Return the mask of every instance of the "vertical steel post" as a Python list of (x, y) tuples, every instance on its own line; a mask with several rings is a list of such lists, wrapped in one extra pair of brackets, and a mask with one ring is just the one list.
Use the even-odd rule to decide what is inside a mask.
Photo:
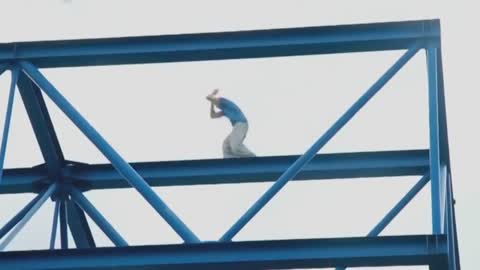
[(122, 237), (113, 227), (107, 220), (82, 193), (75, 188), (72, 188), (70, 192), (71, 196), (75, 201), (92, 219), (99, 227), (109, 238), (116, 246), (128, 246), (128, 244)]
[(449, 182), (447, 185), (447, 192), (446, 197), (447, 201), (446, 210), (446, 220), (445, 232), (447, 236), (448, 262), (449, 267), (447, 268), (450, 270), (456, 270), (455, 245), (454, 237), (454, 233), (452, 223), (452, 214), (451, 207), (452, 203)]
[(281, 189), (288, 181), (292, 179), (341, 128), (380, 90), (417, 52), (420, 48), (416, 46), (410, 49), (395, 62), (380, 78), (331, 126), (314, 144), (283, 173), (278, 179), (246, 212), (220, 239), (220, 241), (231, 241), (234, 236), (268, 203)]
[(67, 222), (68, 224), (67, 218), (67, 214), (66, 203), (64, 199), (61, 199), (59, 210), (60, 226), (60, 235), (61, 245), (61, 249), (68, 249), (68, 231)]
[(2, 243), (0, 243), (0, 251), (3, 251), (8, 245), (23, 228), (44, 203), (54, 192), (57, 188), (57, 184), (53, 183), (46, 191), (41, 194), (41, 196), (35, 203), (32, 207), (25, 215), (22, 219), (8, 235)]
[(439, 234), (443, 233), (443, 213), (441, 205), (441, 188), (440, 157), (439, 126), (438, 88), (437, 67), (437, 59), (436, 48), (427, 48), (426, 52), (427, 60), (429, 91), (429, 117), (430, 139), (430, 159), (431, 181), (431, 191), (432, 213), (432, 230), (434, 234)]
[(55, 206), (53, 216), (52, 229), (50, 241), (50, 247), (48, 247), (52, 250), (55, 249), (55, 244), (57, 231), (57, 227), (59, 216), (58, 217), (59, 213), (60, 203), (58, 200), (55, 202)]
[(3, 171), (4, 162), (5, 158), (8, 138), (10, 126), (12, 115), (14, 99), (15, 94), (15, 90), (19, 74), (19, 68), (15, 66), (12, 69), (10, 89), (5, 119), (2, 139), (0, 151), (0, 184), (2, 183)]
[(458, 241), (458, 236), (456, 222), (455, 205), (455, 201), (453, 193), (453, 185), (450, 173), (448, 176), (449, 186), (451, 194), (451, 215), (453, 231), (453, 237), (455, 244), (455, 251), (454, 255), (456, 259), (456, 269), (459, 270), (461, 269), (460, 263), (460, 259)]
[(51, 99), (105, 156), (122, 176), (138, 191), (179, 235), (185, 242), (200, 242), (198, 238), (175, 214), (168, 206), (155, 192), (148, 184), (133, 168), (130, 164), (126, 162), (88, 122), (61, 94), (43, 75), (33, 64), (25, 61), (20, 61), (20, 65), (27, 74)]
[(448, 249), (448, 256), (449, 270), (460, 270), (460, 263), (458, 249), (458, 243), (456, 227), (456, 222), (454, 206), (453, 188), (452, 183), (451, 175), (449, 174), (447, 178), (446, 196), (447, 196), (446, 214), (447, 224), (445, 230), (447, 235)]

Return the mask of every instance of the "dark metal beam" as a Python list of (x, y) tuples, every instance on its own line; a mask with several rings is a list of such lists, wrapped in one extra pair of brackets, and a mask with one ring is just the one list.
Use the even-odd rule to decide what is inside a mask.
[(55, 249), (56, 240), (58, 223), (59, 218), (60, 200), (56, 200), (58, 201), (55, 201), (55, 206), (53, 215), (52, 226), (52, 230), (50, 240), (50, 250)]
[(68, 217), (66, 205), (66, 201), (64, 200), (63, 199), (60, 203), (59, 213), (60, 227), (60, 231), (61, 249), (68, 249)]
[(82, 209), (78, 206), (71, 200), (67, 200), (67, 205), (68, 223), (69, 227), (77, 248), (94, 248), (96, 247), (94, 239), (87, 220), (85, 214)]
[(41, 188), (47, 185), (48, 179), (48, 173), (43, 165), (30, 168), (26, 168), (8, 169), (4, 170), (2, 182), (0, 185), (0, 194), (19, 193), (24, 193), (39, 192)]
[[(152, 186), (194, 185), (199, 184), (219, 184), (275, 181), (299, 156), (276, 156), (274, 157), (262, 157), (238, 159), (221, 159), (159, 162), (143, 163), (132, 163), (132, 167)], [(365, 152), (353, 153), (319, 154), (296, 176), (295, 180), (347, 178), (390, 176), (423, 175), (429, 168), (428, 150), (409, 150), (407, 151)], [(74, 163), (65, 173), (65, 178), (78, 181), (82, 188), (89, 189), (124, 188), (130, 187), (120, 174), (110, 164), (94, 165), (85, 165)]]
[(135, 37), (53, 41), (7, 43), (0, 44), (0, 62), (6, 61), (26, 60), (41, 68), (52, 67), (87, 66), (171, 62), (228, 59), (286, 56), (352, 52), (408, 49), (418, 41), (425, 43), (430, 42), (439, 43), (440, 33), (439, 20), (395, 22), (332, 26), (227, 32)]
[[(275, 156), (238, 159), (220, 159), (131, 163), (132, 167), (152, 186), (162, 186), (239, 183), (266, 182), (275, 181), (299, 156)], [(405, 151), (391, 151), (325, 154), (319, 154), (296, 176), (296, 180), (373, 177), (423, 175), (429, 168), (429, 157), (428, 150), (407, 150)], [(78, 187), (86, 189), (131, 188), (111, 164), (99, 164), (93, 165), (77, 163), (70, 163), (63, 172), (65, 180), (75, 182)], [(8, 169), (4, 171), (4, 177), (0, 189), (0, 193), (13, 193), (36, 192), (47, 184), (48, 176), (46, 170), (42, 165), (33, 168), (17, 169)]]
[(216, 243), (189, 244), (173, 245), (86, 249), (73, 250), (0, 252), (0, 265), (6, 269), (41, 269), (45, 270), (68, 269), (73, 270), (88, 269), (92, 270), (109, 269), (213, 269), (277, 269), (300, 268), (323, 268), (339, 266), (353, 267), (370, 266), (427, 265), (445, 261), (447, 254), (446, 238), (442, 236), (418, 235), (420, 236), (398, 236), (363, 238), (312, 239), (300, 240), (286, 240)]
[(20, 92), (28, 115), (42, 154), (48, 170), (51, 177), (60, 178), (60, 171), (64, 161), (64, 157), (45, 103), (41, 91), (22, 71), (21, 71), (18, 82), (18, 87)]

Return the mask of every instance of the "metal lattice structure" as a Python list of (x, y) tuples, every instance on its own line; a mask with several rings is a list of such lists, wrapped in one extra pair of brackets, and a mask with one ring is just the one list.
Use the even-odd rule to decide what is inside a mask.
[[(401, 22), (232, 32), (80, 40), (6, 43), (0, 45), (0, 74), (9, 68), (12, 78), (0, 153), (1, 175), (0, 193), (39, 193), (36, 197), (0, 229), (0, 249), (3, 250), (42, 205), (50, 198), (55, 204), (50, 249), (36, 251), (0, 251), (0, 269), (265, 269), (345, 267), (411, 265), (427, 265), (432, 269), (460, 269), (447, 132), (439, 20)], [(302, 155), (232, 159), (131, 163), (125, 161), (42, 73), (38, 68), (48, 68), (252, 58), (376, 51), (405, 50), (404, 54)], [(236, 235), (289, 181), (419, 175), (420, 179), (408, 192), (365, 237), (322, 239), (253, 241), (231, 241)], [(319, 150), (419, 51), (425, 51), (428, 73), (430, 149), (350, 153), (318, 154)], [(203, 242), (169, 207), (151, 187), (162, 186), (257, 182), (273, 182), (269, 189), (215, 242)], [(83, 194), (89, 190), (134, 187), (183, 240), (183, 245), (130, 246)], [(29, 117), (45, 163), (36, 167), (3, 170), (3, 166), (14, 97), (17, 86)], [(45, 93), (103, 154), (112, 164), (83, 164), (65, 159), (44, 101)], [(377, 236), (429, 181), (431, 185), (432, 234), (407, 236)], [(86, 213), (117, 247), (97, 248), (86, 218)], [(68, 248), (67, 229), (72, 233), (77, 249)], [(60, 226), (61, 249), (54, 248), (57, 226)]]

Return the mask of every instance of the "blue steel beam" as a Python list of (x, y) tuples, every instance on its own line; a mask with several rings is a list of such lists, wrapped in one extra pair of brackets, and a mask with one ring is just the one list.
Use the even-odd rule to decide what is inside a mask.
[(81, 192), (74, 188), (72, 188), (70, 192), (71, 196), (74, 200), (92, 219), (98, 226), (116, 246), (122, 247), (124, 246), (128, 246), (128, 244), (123, 238), (113, 227), (108, 221)]
[[(274, 157), (262, 157), (239, 159), (222, 159), (160, 162), (140, 163), (131, 163), (132, 167), (152, 186), (192, 185), (242, 183), (275, 181), (300, 156), (276, 156)], [(364, 152), (352, 153), (318, 154), (312, 160), (294, 179), (299, 180), (324, 179), (355, 178), (394, 176), (421, 175), (429, 169), (428, 150), (408, 150), (406, 151)], [(64, 174), (65, 179), (76, 183), (83, 188), (88, 189), (123, 188), (130, 187), (111, 164), (93, 165), (75, 163), (68, 167)]]
[(440, 152), (439, 123), (439, 107), (438, 103), (439, 99), (438, 86), (438, 75), (437, 68), (438, 68), (436, 48), (431, 47), (426, 50), (429, 91), (429, 117), (430, 139), (430, 159), (431, 181), (432, 220), (432, 230), (434, 234), (440, 234), (444, 232), (443, 226), (445, 203), (445, 191), (446, 184), (441, 180), (446, 179), (442, 175)]
[(457, 258), (455, 256), (456, 244), (453, 223), (452, 208), (453, 204), (451, 191), (450, 186), (450, 181), (448, 181), (446, 189), (447, 192), (446, 197), (446, 203), (447, 201), (445, 218), (446, 220), (445, 233), (447, 236), (448, 263), (449, 267), (447, 268), (450, 270), (456, 270), (457, 263), (456, 262)]
[(0, 182), (0, 194), (19, 193), (26, 193), (37, 192), (41, 190), (45, 185), (48, 185), (48, 173), (46, 169), (42, 166), (36, 166), (31, 168), (27, 168), (5, 169), (3, 173), (3, 179), (1, 184)]
[(68, 223), (69, 227), (77, 248), (94, 248), (96, 245), (91, 231), (87, 220), (85, 214), (82, 209), (71, 200), (67, 200), (67, 205)]
[(9, 61), (26, 60), (41, 68), (52, 67), (87, 66), (171, 62), (270, 57), (320, 54), (407, 49), (417, 42), (424, 43), (438, 43), (440, 36), (439, 20), (425, 20), (419, 21), (397, 22), (315, 27), (229, 32), (137, 37), (96, 39), (90, 40), (75, 40), (7, 43), (0, 44), (0, 62)]
[(363, 238), (314, 239), (213, 243), (207, 243), (188, 245), (145, 246), (114, 248), (80, 249), (49, 251), (25, 251), (0, 253), (0, 265), (6, 269), (45, 270), (74, 270), (87, 269), (91, 270), (120, 269), (124, 270), (173, 269), (256, 269), (322, 268), (341, 266), (349, 267), (411, 265), (428, 265), (438, 262), (446, 261), (447, 250), (445, 236), (440, 236), (418, 235), (420, 236), (398, 236)]
[(41, 207), (45, 202), (57, 189), (57, 184), (55, 183), (46, 188), (45, 192), (41, 193), (39, 198), (25, 214), (20, 221), (0, 244), (0, 251), (3, 251), (8, 245), (24, 227), (33, 216)]
[(68, 220), (66, 204), (65, 200), (62, 199), (60, 202), (59, 214), (60, 226), (60, 235), (61, 249), (68, 249), (68, 228), (67, 223), (68, 225)]
[(455, 244), (455, 252), (456, 264), (457, 270), (461, 270), (460, 261), (459, 248), (458, 241), (458, 237), (456, 221), (455, 206), (455, 199), (453, 193), (453, 185), (450, 173), (448, 177), (449, 182), (449, 186), (451, 194), (451, 215), (453, 230), (453, 237)]
[(59, 215), (60, 201), (58, 200), (56, 201), (55, 202), (55, 206), (53, 215), (52, 228), (50, 242), (50, 248), (51, 250), (55, 248), (56, 237), (57, 233), (57, 229), (59, 217)]
[(19, 67), (13, 67), (11, 74), (11, 82), (6, 112), (5, 117), (4, 126), (1, 144), (0, 149), (0, 184), (2, 183), (4, 164), (6, 154), (7, 144), (9, 134), (10, 124), (12, 116), (13, 107), (16, 85), (18, 79), (19, 73)]
[[(132, 167), (147, 181), (150, 186), (163, 186), (244, 183), (275, 181), (299, 156), (274, 156), (270, 157), (258, 157), (251, 159), (220, 159), (131, 163)], [(429, 169), (429, 155), (428, 150), (405, 150), (403, 151), (363, 152), (351, 153), (317, 154), (312, 160), (300, 173), (295, 176), (295, 180), (354, 178), (421, 175)], [(111, 164), (91, 164), (71, 163), (62, 172), (64, 180), (75, 183), (80, 188), (87, 189), (130, 188), (130, 186)], [(27, 169), (8, 169), (4, 171), (4, 180), (0, 187), (0, 194), (32, 192), (47, 184), (48, 176), (44, 167), (36, 167)]]
[(455, 201), (453, 195), (453, 191), (452, 180), (450, 175), (448, 175), (447, 184), (447, 212), (446, 216), (447, 222), (446, 230), (448, 247), (449, 261), (449, 270), (461, 270), (460, 264), (460, 260), (458, 246), (458, 242), (456, 226), (455, 207)]
[(289, 167), (267, 191), (248, 209), (246, 213), (239, 218), (225, 233), (220, 240), (223, 241), (231, 241), (234, 236), (269, 202), (288, 182), (298, 174), (307, 163), (311, 161), (318, 151), (333, 138), (338, 131), (350, 120), (354, 117), (357, 112), (372, 98), (379, 92), (382, 88), (419, 50), (418, 44), (411, 48), (396, 61), (362, 96), (320, 137), (308, 150)]
[(64, 164), (64, 157), (45, 103), (43, 96), (40, 90), (26, 75), (22, 73), (19, 78), (18, 83), (19, 90), (26, 110), (35, 135), (43, 157), (45, 161), (47, 169), (51, 178), (56, 179), (61, 179), (60, 171)]
[(440, 154), (441, 162), (447, 165), (448, 171), (450, 174), (450, 160), (448, 134), (447, 122), (446, 109), (445, 92), (444, 88), (443, 67), (442, 59), (441, 46), (435, 50), (437, 61), (437, 69), (438, 95), (438, 99), (439, 121), (439, 130), (440, 150)]

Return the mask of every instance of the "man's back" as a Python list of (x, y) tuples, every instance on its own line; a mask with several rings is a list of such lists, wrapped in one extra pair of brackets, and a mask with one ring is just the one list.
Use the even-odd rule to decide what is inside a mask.
[(234, 125), (239, 122), (247, 123), (247, 120), (245, 116), (239, 107), (233, 102), (225, 98), (219, 98), (219, 102), (218, 106), (223, 112), (225, 116), (229, 119), (232, 124), (233, 125)]

